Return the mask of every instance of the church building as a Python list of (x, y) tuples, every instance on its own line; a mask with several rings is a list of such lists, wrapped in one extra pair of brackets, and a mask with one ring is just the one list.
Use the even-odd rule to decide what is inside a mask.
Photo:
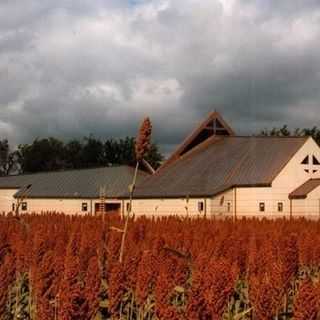
[[(320, 149), (316, 142), (310, 137), (238, 136), (218, 112), (212, 112), (182, 143), (153, 175), (140, 170), (135, 190), (132, 210), (135, 215), (158, 216), (170, 215), (191, 216), (204, 216), (214, 218), (234, 217), (295, 217), (304, 216), (314, 219), (320, 219)], [(118, 212), (123, 215), (129, 210), (128, 187), (131, 183), (135, 169), (125, 166), (92, 169), (74, 170), (4, 177), (0, 178), (0, 212), (15, 211), (18, 204), (21, 212), (41, 212), (54, 211), (74, 214)]]
[(155, 174), (146, 178), (136, 189), (133, 210), (136, 214), (155, 215), (155, 216), (173, 214), (192, 216), (197, 215), (211, 217), (240, 217), (244, 216), (249, 217), (255, 216), (262, 217), (288, 217), (307, 216), (311, 218), (320, 218), (320, 149), (316, 142), (310, 137), (241, 136), (237, 136), (232, 129), (217, 112), (213, 112), (204, 122), (193, 131), (161, 167), (157, 170)]

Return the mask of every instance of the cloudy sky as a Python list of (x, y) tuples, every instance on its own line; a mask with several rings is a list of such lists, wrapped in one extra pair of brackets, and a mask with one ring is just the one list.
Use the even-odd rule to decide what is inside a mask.
[(0, 138), (8, 138), (12, 144), (31, 142), (35, 137), (54, 136), (62, 138), (82, 137), (91, 133), (98, 137), (121, 137), (135, 134), (141, 118), (149, 114), (154, 124), (154, 138), (166, 151), (180, 141), (210, 110), (217, 109), (241, 135), (261, 129), (286, 124), (292, 127), (320, 126), (320, 0), (165, 0), (143, 1), (135, 0), (23, 0), (0, 0)]

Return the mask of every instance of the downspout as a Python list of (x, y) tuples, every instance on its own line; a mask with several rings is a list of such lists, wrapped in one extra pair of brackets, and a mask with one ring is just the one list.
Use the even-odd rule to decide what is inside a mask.
[(92, 216), (92, 209), (93, 201), (94, 200), (90, 199), (90, 213)]
[(290, 221), (292, 219), (292, 215), (293, 207), (292, 199), (290, 197)]

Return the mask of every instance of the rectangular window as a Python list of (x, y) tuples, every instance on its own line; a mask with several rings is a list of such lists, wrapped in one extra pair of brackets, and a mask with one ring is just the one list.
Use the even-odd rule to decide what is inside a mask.
[(198, 204), (198, 211), (201, 212), (204, 210), (204, 202), (203, 201), (199, 201)]
[(227, 202), (227, 211), (228, 213), (231, 212), (231, 203), (229, 202)]
[(278, 212), (283, 212), (283, 202), (278, 202), (277, 206), (278, 210)]
[(15, 203), (13, 203), (12, 206), (12, 212), (15, 212)]
[(22, 201), (21, 206), (22, 211), (27, 211), (28, 210), (27, 203), (28, 202), (23, 202)]
[(83, 212), (87, 212), (88, 210), (88, 205), (85, 201), (83, 204), (82, 202), (82, 210)]
[(265, 203), (264, 202), (260, 202), (259, 205), (259, 211), (261, 212), (265, 212)]

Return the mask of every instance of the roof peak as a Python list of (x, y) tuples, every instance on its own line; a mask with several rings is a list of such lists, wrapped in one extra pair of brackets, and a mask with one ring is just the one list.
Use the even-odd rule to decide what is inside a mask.
[(233, 130), (222, 117), (217, 111), (211, 111), (204, 121), (201, 122), (186, 138), (179, 146), (176, 150), (168, 159), (158, 170), (160, 170), (178, 159), (185, 154), (201, 145), (205, 142), (211, 140), (211, 138), (216, 137), (234, 136), (235, 134)]

